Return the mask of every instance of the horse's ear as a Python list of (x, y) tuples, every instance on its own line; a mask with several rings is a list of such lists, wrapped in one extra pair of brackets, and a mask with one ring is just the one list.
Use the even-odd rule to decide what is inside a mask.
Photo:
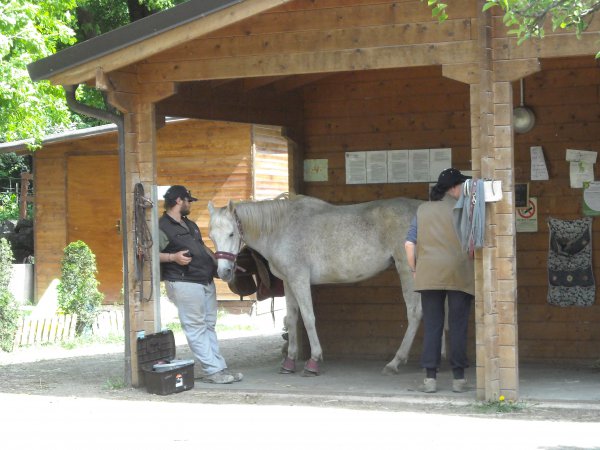
[(210, 215), (212, 216), (214, 212), (214, 205), (212, 201), (209, 201), (208, 204), (208, 210)]
[(230, 213), (234, 213), (233, 212), (235, 208), (235, 204), (234, 204), (233, 200), (229, 200), (227, 207), (227, 208)]

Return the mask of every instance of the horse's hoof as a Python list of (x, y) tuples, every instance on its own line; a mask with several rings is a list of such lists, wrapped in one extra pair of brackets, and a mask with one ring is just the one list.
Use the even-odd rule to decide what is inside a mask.
[(383, 368), (382, 373), (384, 375), (397, 375), (399, 372), (398, 368), (394, 366), (392, 366), (387, 365)]
[(318, 362), (311, 358), (305, 363), (303, 374), (303, 376), (318, 376), (319, 374), (319, 367)]
[(282, 374), (290, 374), (295, 372), (295, 362), (292, 358), (286, 357), (282, 363), (279, 373)]

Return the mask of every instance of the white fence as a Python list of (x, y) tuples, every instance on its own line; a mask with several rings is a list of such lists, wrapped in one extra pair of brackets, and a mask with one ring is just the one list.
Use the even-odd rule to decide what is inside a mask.
[[(40, 318), (36, 318), (24, 317), (20, 319), (15, 337), (14, 344), (14, 348), (38, 344), (64, 342), (72, 340), (75, 338), (76, 315), (57, 315), (52, 317)], [(110, 310), (108, 311), (102, 311), (97, 317), (92, 327), (91, 331), (94, 336), (103, 337), (107, 337), (112, 335), (121, 336), (124, 334), (124, 318), (122, 310)]]

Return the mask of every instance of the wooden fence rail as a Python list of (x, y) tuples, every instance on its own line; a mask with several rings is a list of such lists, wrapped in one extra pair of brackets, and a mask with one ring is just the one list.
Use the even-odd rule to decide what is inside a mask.
[[(64, 342), (75, 339), (75, 328), (78, 316), (74, 315), (59, 315), (43, 318), (22, 317), (19, 321), (15, 337), (14, 344), (14, 348), (38, 344)], [(123, 311), (115, 310), (109, 311), (102, 311), (97, 317), (91, 329), (92, 335), (100, 337), (107, 337), (111, 335), (124, 335), (124, 320)]]

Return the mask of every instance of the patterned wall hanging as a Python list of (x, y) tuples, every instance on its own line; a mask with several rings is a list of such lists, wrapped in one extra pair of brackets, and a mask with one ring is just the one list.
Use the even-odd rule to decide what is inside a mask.
[(548, 266), (548, 303), (557, 306), (591, 306), (595, 299), (595, 285), (592, 264), (592, 217), (587, 217), (582, 219), (570, 220), (563, 220), (551, 218), (548, 221), (550, 232)]

